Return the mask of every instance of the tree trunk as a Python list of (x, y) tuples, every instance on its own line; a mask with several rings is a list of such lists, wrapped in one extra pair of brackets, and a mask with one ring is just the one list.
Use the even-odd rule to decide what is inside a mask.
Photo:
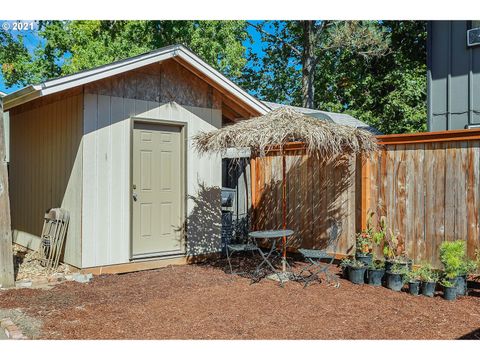
[(309, 20), (307, 21), (302, 21), (303, 25), (303, 37), (302, 41), (303, 45), (302, 62), (302, 96), (303, 106), (307, 108), (314, 108), (314, 95), (315, 57), (316, 30), (314, 21)]
[(13, 260), (12, 241), (10, 215), (10, 207), (8, 191), (8, 176), (6, 158), (4, 127), (3, 114), (3, 102), (0, 96), (0, 285), (4, 288), (10, 287), (14, 285), (14, 275)]

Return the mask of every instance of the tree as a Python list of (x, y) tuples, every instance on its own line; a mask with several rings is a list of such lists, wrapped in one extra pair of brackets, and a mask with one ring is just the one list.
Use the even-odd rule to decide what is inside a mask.
[(178, 43), (186, 45), (212, 65), (233, 79), (240, 77), (246, 62), (243, 41), (248, 37), (245, 21), (40, 21), (38, 34), (41, 40), (39, 45), (32, 54), (27, 49), (22, 36), (15, 37), (0, 29), (0, 61), (3, 65), (2, 70), (6, 85), (37, 83), (46, 79), (69, 74), (143, 53), (165, 46)]
[[(383, 21), (351, 24), (347, 22), (323, 25), (329, 30), (323, 30), (322, 48), (316, 52), (314, 72), (309, 71), (309, 76), (313, 78), (313, 107), (326, 111), (345, 112), (375, 127), (383, 133), (398, 133), (424, 131), (426, 126), (426, 23), (421, 21)], [(291, 48), (291, 44), (301, 50), (303, 31), (296, 22), (278, 22), (262, 22), (262, 40), (264, 44), (264, 57), (259, 56), (255, 53), (249, 52), (250, 66), (245, 73), (243, 85), (261, 99), (300, 106), (310, 105), (304, 101), (305, 85), (301, 57)], [(355, 37), (365, 37), (362, 42), (354, 40), (350, 47), (348, 38)], [(377, 45), (380, 38), (384, 39), (389, 49)], [(376, 34), (377, 38), (369, 42), (365, 40), (376, 36), (364, 36), (364, 34)], [(364, 29), (372, 26), (375, 30)]]
[(318, 63), (326, 51), (334, 52), (348, 49), (366, 58), (381, 56), (388, 51), (388, 42), (380, 27), (373, 22), (363, 21), (322, 21), (305, 20), (301, 21), (274, 22), (275, 34), (264, 29), (266, 22), (261, 25), (249, 24), (263, 34), (262, 40), (270, 43), (272, 47), (277, 49), (278, 55), (285, 54), (285, 49), (289, 51), (288, 57), (294, 59), (294, 66), (300, 65), (301, 73), (302, 106), (309, 108), (314, 108), (315, 88), (315, 78)]

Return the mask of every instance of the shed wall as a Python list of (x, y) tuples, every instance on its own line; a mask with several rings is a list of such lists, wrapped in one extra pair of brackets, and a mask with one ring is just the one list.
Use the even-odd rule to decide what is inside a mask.
[(70, 212), (70, 221), (65, 246), (64, 261), (77, 267), (81, 267), (81, 234), (82, 169), (83, 95), (77, 91), (37, 100), (10, 111), (10, 163), (9, 167), (12, 225), (14, 232), (14, 241), (19, 244), (37, 250), (43, 224), (43, 215), (47, 209), (60, 206)]
[(83, 228), (82, 267), (91, 267), (130, 262), (130, 225), (130, 188), (131, 146), (130, 141), (131, 117), (187, 123), (187, 215), (186, 225), (187, 235), (187, 255), (197, 255), (220, 250), (221, 216), (220, 208), (221, 162), (220, 156), (200, 157), (192, 148), (191, 137), (199, 131), (206, 131), (221, 127), (221, 108), (219, 94), (206, 83), (173, 61), (167, 61), (124, 74), (85, 86), (84, 112), (83, 183)]

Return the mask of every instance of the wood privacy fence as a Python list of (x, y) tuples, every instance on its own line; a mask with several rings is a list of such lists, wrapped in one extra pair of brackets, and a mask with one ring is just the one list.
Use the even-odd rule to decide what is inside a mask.
[[(357, 194), (355, 187), (356, 161), (355, 157), (345, 157), (328, 162), (306, 155), (304, 150), (300, 144), (292, 143), (285, 151), (286, 161), (287, 199), (287, 228), (292, 229), (296, 232), (289, 241), (293, 248), (304, 247), (320, 248), (326, 243), (328, 226), (326, 221), (329, 216), (343, 219), (343, 231), (340, 241), (340, 252), (345, 253), (350, 251), (354, 245), (356, 221), (356, 211), (355, 207)], [(253, 216), (253, 229), (282, 229), (282, 156), (277, 152), (271, 152), (266, 156), (251, 160), (251, 181)]]
[[(340, 253), (346, 254), (354, 252), (355, 233), (365, 227), (367, 211), (372, 210), (387, 217), (388, 226), (404, 241), (407, 254), (417, 262), (428, 261), (438, 266), (439, 245), (444, 240), (466, 239), (469, 257), (473, 257), (475, 250), (480, 247), (480, 129), (416, 134), (379, 136), (378, 140), (383, 145), (380, 151), (369, 159), (346, 157), (328, 162), (306, 155), (300, 144), (291, 144), (285, 152), (287, 167), (287, 227), (295, 230), (293, 247), (300, 246), (318, 248), (324, 245), (327, 238), (327, 218), (331, 216), (342, 219), (344, 229), (340, 243)], [(279, 153), (272, 152), (263, 158), (253, 159), (251, 163), (253, 219), (252, 225), (256, 229), (282, 228), (281, 214), (282, 194), (281, 180), (282, 158)]]

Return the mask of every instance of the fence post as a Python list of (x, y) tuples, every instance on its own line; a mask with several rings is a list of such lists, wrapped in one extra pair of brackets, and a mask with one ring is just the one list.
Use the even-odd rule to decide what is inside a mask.
[(6, 159), (5, 141), (3, 115), (3, 101), (0, 96), (0, 284), (3, 288), (14, 286), (14, 273), (13, 262), (12, 239), (11, 232), (10, 207), (8, 185), (8, 173)]
[(361, 216), (361, 230), (365, 229), (367, 222), (368, 210), (370, 207), (370, 173), (371, 160), (370, 160), (369, 156), (361, 155)]

